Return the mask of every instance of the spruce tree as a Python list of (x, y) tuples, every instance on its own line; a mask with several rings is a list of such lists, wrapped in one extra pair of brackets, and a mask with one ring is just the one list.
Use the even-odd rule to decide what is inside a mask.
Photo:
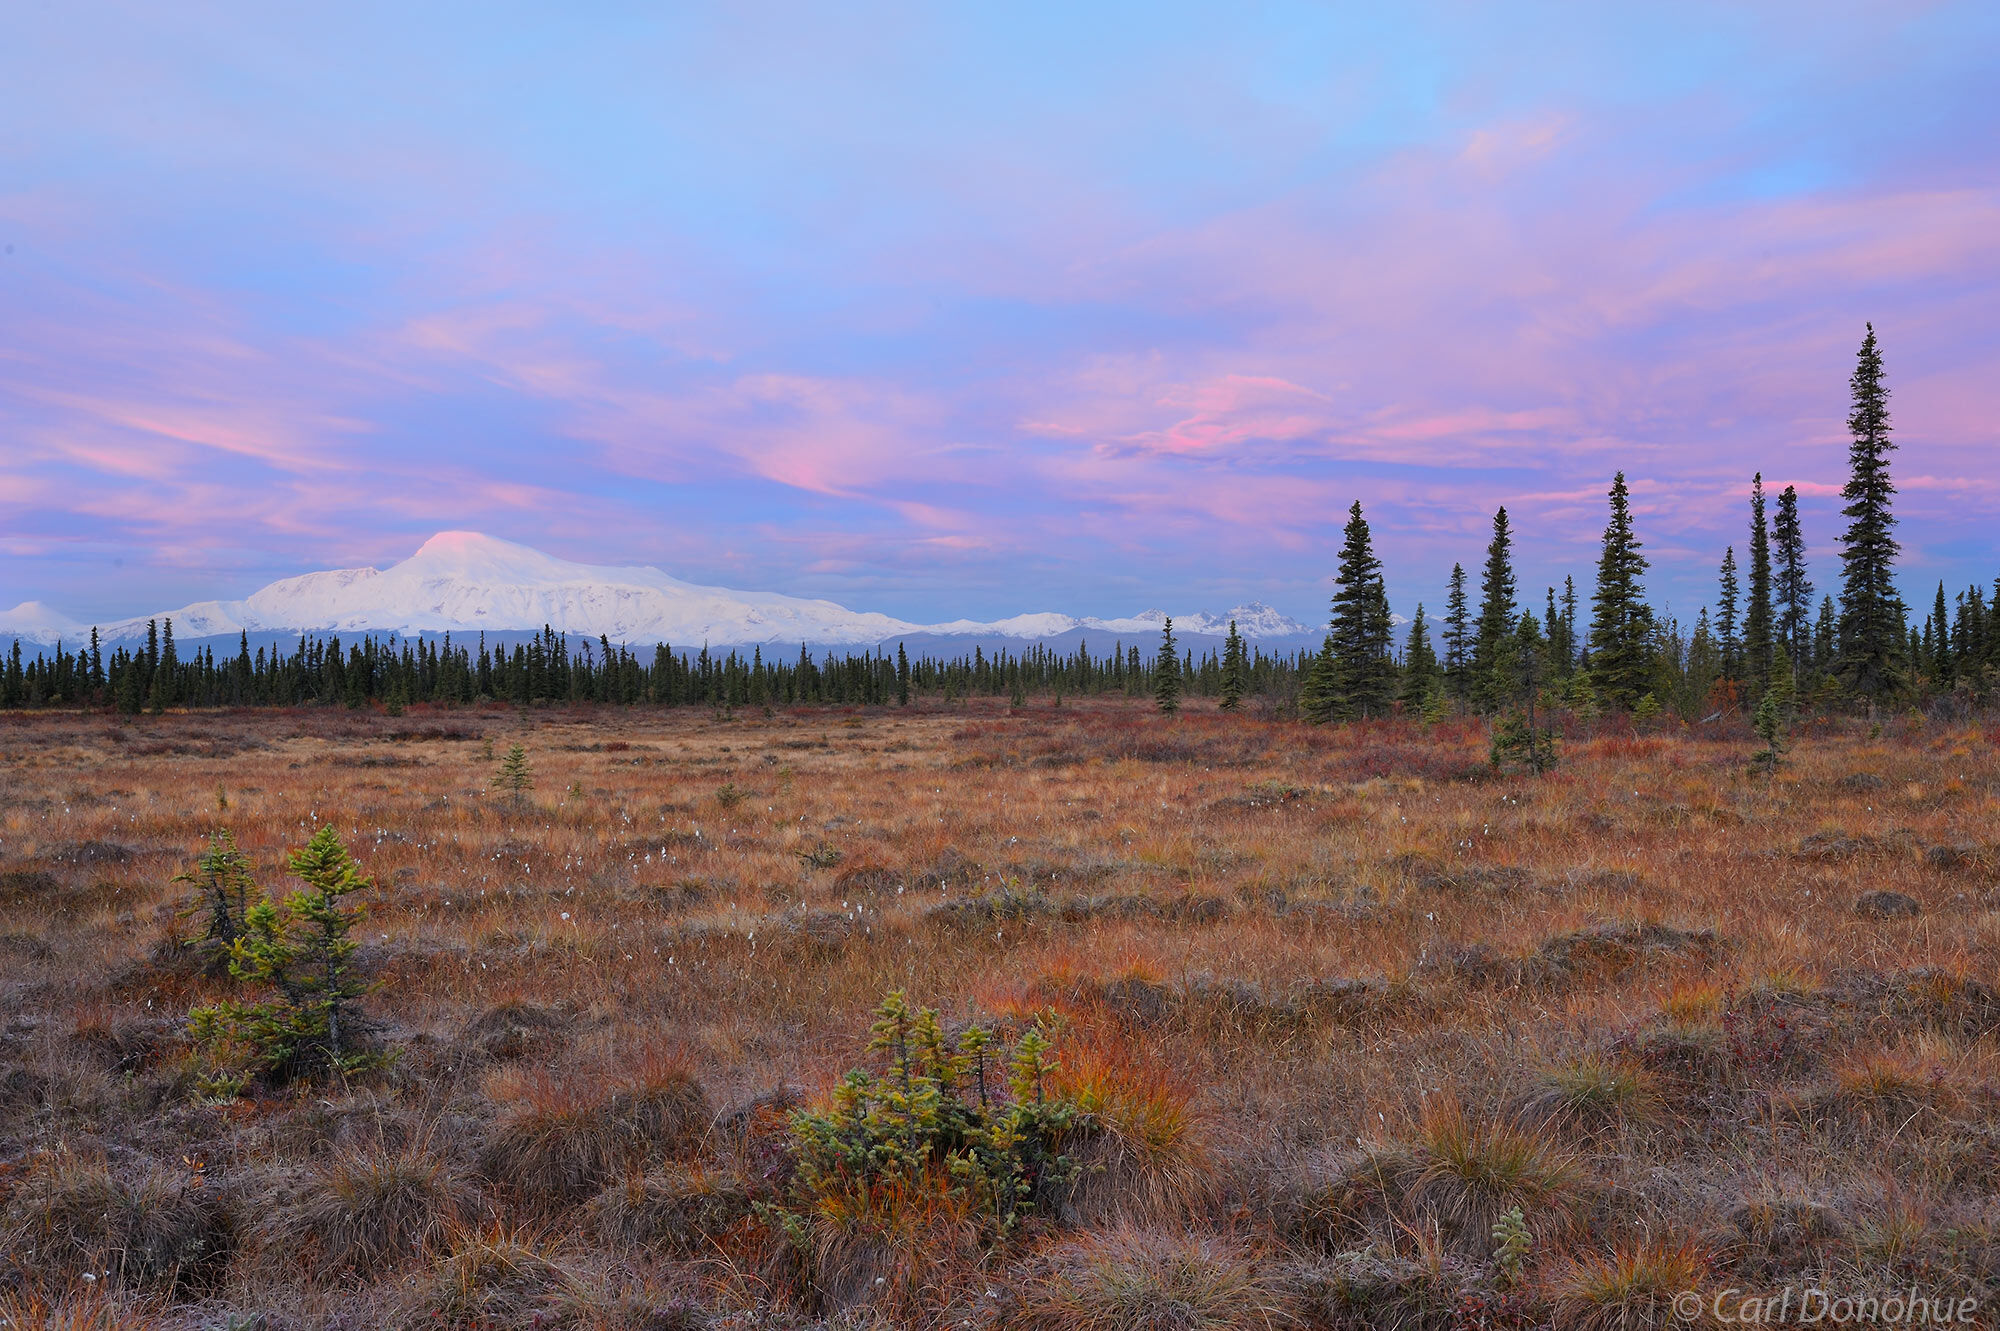
[(1848, 526), (1841, 536), (1843, 575), (1839, 620), (1838, 675), (1849, 690), (1873, 704), (1887, 699), (1902, 683), (1904, 613), (1893, 582), (1893, 565), (1901, 548), (1893, 536), (1892, 498), (1896, 492), (1889, 473), (1889, 454), (1895, 450), (1887, 404), (1888, 396), (1877, 339), (1870, 322), (1850, 380), (1850, 478), (1842, 493)]
[(1157, 707), (1161, 712), (1171, 714), (1179, 709), (1182, 687), (1181, 664), (1176, 645), (1171, 617), (1164, 620), (1162, 642), (1155, 665), (1154, 695)]
[(1421, 712), (1430, 702), (1438, 690), (1438, 661), (1429, 639), (1428, 625), (1424, 606), (1419, 602), (1409, 628), (1404, 655), (1404, 679), (1400, 697), (1408, 713)]
[(1566, 649), (1566, 657), (1558, 663), (1562, 674), (1567, 677), (1574, 673), (1577, 663), (1577, 596), (1573, 576), (1566, 576), (1564, 596), (1562, 601), (1563, 611), (1564, 642)]
[(1775, 554), (1774, 589), (1778, 641), (1785, 646), (1795, 676), (1805, 662), (1809, 648), (1813, 587), (1808, 577), (1805, 560), (1806, 549), (1798, 512), (1798, 496), (1795, 486), (1788, 485), (1779, 495), (1773, 530)]
[(143, 658), (130, 654), (120, 647), (113, 655), (112, 672), (116, 679), (116, 708), (119, 713), (136, 716), (142, 709), (144, 700), (143, 691)]
[(1933, 689), (1949, 691), (1953, 683), (1953, 658), (1950, 621), (1943, 582), (1939, 581), (1931, 618), (1935, 626), (1934, 631), (1926, 627), (1932, 639), (1926, 663)]
[(1219, 705), (1222, 711), (1233, 711), (1238, 708), (1246, 688), (1247, 659), (1244, 641), (1238, 631), (1236, 621), (1232, 618), (1224, 645), (1219, 690)]
[(898, 702), (899, 706), (907, 706), (910, 700), (910, 686), (911, 680), (910, 665), (904, 643), (899, 642), (897, 656), (896, 675)]
[(1465, 574), (1461, 564), (1454, 563), (1450, 581), (1442, 639), (1445, 650), (1444, 661), (1447, 683), (1454, 695), (1462, 701), (1469, 699), (1468, 689), (1471, 637)]
[(509, 791), (515, 803), (519, 803), (533, 783), (531, 770), (524, 746), (518, 743), (511, 745), (499, 765), (493, 783), (500, 788)]
[(1813, 631), (1813, 660), (1815, 674), (1826, 675), (1836, 669), (1838, 662), (1838, 612), (1830, 595), (1823, 595)]
[(1505, 691), (1506, 713), (1495, 723), (1488, 760), (1496, 769), (1517, 762), (1538, 776), (1556, 763), (1553, 730), (1543, 730), (1536, 714), (1538, 694), (1547, 679), (1548, 644), (1533, 613), (1522, 614), (1513, 634), (1502, 644), (1495, 672)]
[(1739, 600), (1740, 588), (1736, 559), (1732, 545), (1726, 548), (1719, 574), (1719, 599), (1716, 626), (1722, 678), (1736, 682), (1741, 679), (1742, 643), (1738, 629), (1740, 618)]
[(1689, 707), (1706, 707), (1719, 674), (1719, 655), (1706, 606), (1699, 610), (1695, 628), (1689, 640), (1684, 671), (1686, 700)]
[(1387, 712), (1394, 692), (1394, 668), (1390, 656), (1392, 626), (1381, 564), (1373, 552), (1371, 534), (1358, 500), (1351, 507), (1339, 562), (1330, 631), (1334, 647), (1338, 686), (1337, 716), (1378, 716)]
[(1566, 628), (1557, 604), (1553, 587), (1547, 587), (1546, 591), (1543, 627), (1548, 646), (1547, 650), (1553, 675), (1562, 675), (1570, 650), (1567, 640)]
[(204, 970), (212, 975), (225, 975), (236, 944), (245, 934), (247, 916), (254, 887), (250, 860), (240, 852), (232, 834), (225, 829), (214, 833), (193, 870), (177, 875), (173, 881), (190, 885), (195, 890), (183, 913), (201, 920), (201, 935), (188, 944), (201, 954)]
[(1344, 700), (1341, 692), (1339, 662), (1333, 637), (1330, 631), (1323, 641), (1323, 645), (1307, 669), (1300, 690), (1299, 705), (1302, 718), (1312, 724), (1325, 724), (1337, 718)]
[(1634, 532), (1625, 477), (1622, 471), (1616, 474), (1610, 493), (1610, 518), (1604, 534), (1590, 635), (1591, 653), (1591, 683), (1599, 698), (1610, 706), (1629, 711), (1650, 689), (1652, 614), (1644, 599), (1642, 575), (1649, 566)]
[(1503, 704), (1511, 689), (1506, 681), (1496, 676), (1501, 649), (1516, 628), (1515, 577), (1511, 561), (1511, 533), (1505, 507), (1497, 509), (1483, 573), (1481, 600), (1470, 667), (1472, 697), (1476, 706), (1489, 711)]
[(1772, 661), (1774, 617), (1772, 595), (1772, 568), (1764, 489), (1760, 472), (1754, 476), (1751, 497), (1751, 528), (1749, 593), (1744, 618), (1744, 641), (1745, 675), (1752, 697), (1760, 697), (1769, 684)]
[(281, 908), (265, 899), (247, 910), (242, 934), (232, 946), (231, 974), (242, 982), (269, 988), (269, 999), (250, 1003), (225, 1002), (190, 1012), (191, 1030), (198, 1042), (221, 1046), (233, 1041), (249, 1047), (255, 1070), (278, 1083), (330, 1073), (347, 1074), (382, 1064), (384, 1057), (365, 1048), (374, 1025), (362, 1012), (361, 1001), (374, 987), (354, 960), (359, 944), (350, 936), (365, 914), (362, 907), (347, 904), (346, 898), (373, 888), (373, 881), (362, 875), (331, 825), (323, 825), (308, 844), (290, 857), (287, 867), (307, 885), (291, 894)]

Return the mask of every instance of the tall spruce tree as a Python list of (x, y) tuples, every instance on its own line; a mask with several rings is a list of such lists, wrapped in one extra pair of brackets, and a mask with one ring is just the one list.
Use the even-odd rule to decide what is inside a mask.
[(907, 706), (910, 700), (911, 672), (905, 644), (899, 641), (897, 656), (896, 674), (898, 706)]
[(1502, 649), (1517, 627), (1515, 609), (1515, 577), (1511, 561), (1511, 533), (1505, 507), (1496, 510), (1482, 581), (1482, 594), (1470, 667), (1472, 694), (1475, 705), (1489, 711), (1504, 704), (1512, 691), (1509, 682), (1497, 676)]
[(1873, 704), (1887, 699), (1901, 684), (1904, 649), (1904, 611), (1893, 582), (1894, 562), (1901, 549), (1893, 534), (1892, 500), (1896, 490), (1890, 479), (1889, 455), (1897, 448), (1891, 437), (1888, 395), (1877, 339), (1870, 322), (1850, 380), (1850, 478), (1842, 492), (1848, 526), (1841, 536), (1843, 575), (1840, 607), (1838, 675), (1849, 691)]
[(1751, 497), (1751, 531), (1749, 591), (1744, 617), (1744, 671), (1751, 697), (1760, 697), (1769, 684), (1773, 658), (1773, 635), (1772, 566), (1763, 482), (1760, 471), (1754, 476)]
[(1734, 681), (1741, 680), (1742, 642), (1739, 631), (1740, 615), (1740, 587), (1737, 564), (1732, 544), (1726, 549), (1719, 573), (1719, 604), (1715, 622), (1722, 679)]
[(1542, 626), (1547, 643), (1547, 653), (1552, 674), (1560, 673), (1560, 659), (1568, 653), (1564, 643), (1565, 628), (1557, 604), (1554, 588), (1549, 586), (1546, 590)]
[(1469, 698), (1468, 684), (1470, 659), (1471, 635), (1465, 573), (1461, 564), (1454, 563), (1449, 585), (1446, 614), (1442, 636), (1446, 682), (1453, 695), (1463, 702)]
[(1778, 640), (1785, 645), (1795, 679), (1809, 655), (1813, 587), (1807, 575), (1805, 542), (1799, 516), (1797, 490), (1788, 484), (1779, 495), (1773, 530), (1775, 553), (1774, 590)]
[(1339, 698), (1335, 705), (1335, 716), (1369, 718), (1387, 713), (1394, 694), (1394, 668), (1391, 658), (1391, 618), (1381, 566), (1373, 551), (1371, 533), (1358, 500), (1351, 507), (1338, 566), (1330, 630), (1335, 652)]
[(1247, 656), (1244, 641), (1239, 632), (1236, 622), (1232, 617), (1224, 646), (1219, 683), (1219, 705), (1222, 711), (1234, 711), (1239, 707), (1247, 686)]
[(1591, 655), (1591, 686), (1606, 704), (1628, 711), (1649, 693), (1652, 670), (1651, 647), (1653, 617), (1644, 599), (1642, 577), (1649, 564), (1640, 551), (1642, 546), (1634, 531), (1625, 476), (1620, 470), (1609, 493), (1610, 517), (1603, 539), (1590, 633)]
[(1182, 689), (1182, 672), (1171, 616), (1164, 620), (1162, 642), (1154, 669), (1154, 690), (1156, 705), (1161, 712), (1170, 714), (1178, 711)]
[(1564, 593), (1562, 602), (1563, 610), (1564, 641), (1567, 649), (1566, 658), (1558, 663), (1561, 673), (1566, 677), (1573, 674), (1578, 663), (1577, 656), (1578, 637), (1577, 632), (1577, 612), (1578, 600), (1573, 576), (1566, 575)]

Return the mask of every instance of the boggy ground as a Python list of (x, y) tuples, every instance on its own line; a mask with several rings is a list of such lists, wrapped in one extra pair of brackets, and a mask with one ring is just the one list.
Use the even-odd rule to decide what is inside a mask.
[[(380, 1327), (931, 1325), (1109, 1327), (1665, 1325), (1674, 1292), (1824, 1288), (2000, 1298), (1999, 762), (1993, 734), (1906, 725), (1804, 735), (1774, 780), (1747, 774), (1748, 737), (1580, 737), (1543, 779), (1491, 775), (1479, 723), (1325, 728), (1076, 702), (742, 716), (641, 710), (238, 713), (136, 719), (43, 715), (0, 719), (0, 1308), (9, 1326)], [(1084, 1169), (1010, 1235), (981, 1220), (946, 1177), (864, 1209), (799, 1195), (787, 1118), (864, 1062), (872, 1010), (895, 988), (958, 1027), (1047, 1025), (1057, 1039), (1057, 1092), (1084, 1109), (1068, 1148)], [(214, 827), (232, 828), (270, 892), (290, 890), (282, 857), (331, 821), (377, 882), (363, 934), (391, 1068), (340, 1083), (221, 1097), (204, 1088), (184, 1028), (187, 1009), (233, 990), (186, 963), (183, 871)], [(519, 802), (488, 788), (499, 751), (524, 744), (536, 784)], [(1502, 1251), (1493, 1225), (1516, 1206), (1526, 1235)]]

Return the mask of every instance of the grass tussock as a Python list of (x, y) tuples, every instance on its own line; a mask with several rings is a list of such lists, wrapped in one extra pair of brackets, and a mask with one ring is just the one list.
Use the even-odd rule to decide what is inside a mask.
[(1064, 1216), (1076, 1224), (1099, 1225), (1120, 1221), (1143, 1224), (1185, 1220), (1214, 1204), (1220, 1173), (1187, 1088), (1156, 1060), (1137, 1054), (1130, 1045), (1116, 1045), (1100, 1040), (1065, 1048), (1061, 1064), (1051, 1079), (1053, 1093), (1071, 1098), (1085, 1118), (1070, 1149), (1082, 1167), (1064, 1202)]
[(1453, 1100), (1429, 1104), (1421, 1121), (1415, 1145), (1419, 1166), (1405, 1186), (1413, 1208), (1439, 1222), (1469, 1246), (1490, 1246), (1493, 1225), (1504, 1212), (1517, 1208), (1542, 1218), (1544, 1225), (1565, 1223), (1577, 1205), (1583, 1177), (1575, 1161), (1545, 1135), (1514, 1120), (1478, 1117)]
[(1692, 1240), (1664, 1237), (1648, 1237), (1627, 1245), (1573, 1255), (1552, 1278), (1549, 1291), (1555, 1326), (1564, 1331), (1652, 1331), (1674, 1323), (1673, 1299), (1680, 1292), (1703, 1289), (1708, 1282), (1708, 1259)]
[(457, 1231), (444, 1258), (405, 1293), (401, 1328), (437, 1327), (457, 1331), (479, 1331), (574, 1324), (573, 1309), (583, 1289), (577, 1272), (548, 1253), (537, 1235), (529, 1231), (482, 1228)]
[(268, 1259), (289, 1263), (302, 1259), (324, 1270), (374, 1278), (408, 1261), (438, 1254), (451, 1234), (476, 1221), (480, 1207), (478, 1191), (446, 1162), (422, 1147), (387, 1149), (378, 1146), (338, 1151), (315, 1169), (295, 1197), (270, 1215), (260, 1227), (259, 1237)]
[(669, 1165), (647, 1173), (633, 1173), (614, 1181), (588, 1203), (584, 1219), (591, 1234), (603, 1244), (657, 1247), (683, 1255), (721, 1249), (726, 1238), (743, 1227), (752, 1215), (752, 1195), (744, 1180), (734, 1173), (699, 1164)]
[(1261, 1274), (1245, 1250), (1225, 1239), (1128, 1228), (1087, 1236), (1049, 1251), (1027, 1268), (1019, 1285), (1019, 1325), (1031, 1331), (1264, 1331), (1291, 1323), (1290, 1309), (1281, 1289)]
[(1628, 1124), (1647, 1122), (1657, 1111), (1657, 1094), (1652, 1078), (1644, 1069), (1600, 1053), (1587, 1052), (1552, 1067), (1543, 1074), (1540, 1087), (1526, 1098), (1519, 1118), (1523, 1124), (1542, 1125), (1557, 1133), (1574, 1132), (1590, 1140)]
[(223, 1204), (191, 1171), (148, 1165), (134, 1173), (116, 1172), (103, 1160), (60, 1148), (34, 1158), (0, 1214), (0, 1241), (11, 1263), (30, 1276), (52, 1276), (122, 1288), (169, 1287), (194, 1282), (210, 1272), (226, 1257), (231, 1237)]
[(922, 1321), (953, 1300), (954, 1287), (967, 1298), (984, 1264), (988, 1233), (974, 1206), (946, 1172), (934, 1171), (914, 1177), (889, 1180), (870, 1187), (825, 1195), (815, 1210), (774, 1225), (767, 1242), (762, 1280), (794, 1308), (820, 1315), (865, 1311), (893, 1321)]
[(697, 1146), (713, 1122), (713, 1109), (703, 1088), (686, 1067), (676, 1062), (651, 1063), (607, 1087), (602, 1082), (532, 1074), (507, 1080), (502, 1091), (513, 1099), (482, 1148), (479, 1159), (482, 1174), (532, 1211), (559, 1209), (588, 1200), (617, 1175), (651, 1163), (685, 1155)]

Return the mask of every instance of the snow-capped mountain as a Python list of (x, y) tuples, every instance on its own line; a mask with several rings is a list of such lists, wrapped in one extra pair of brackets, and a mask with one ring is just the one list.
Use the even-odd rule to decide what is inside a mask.
[(0, 613), (0, 640), (19, 638), (26, 642), (52, 643), (59, 640), (74, 641), (87, 634), (87, 627), (78, 625), (38, 601), (26, 601)]
[[(312, 573), (275, 582), (239, 601), (209, 601), (97, 627), (105, 642), (144, 637), (147, 619), (172, 619), (176, 637), (184, 641), (248, 633), (315, 631), (419, 634), (536, 631), (547, 625), (566, 633), (635, 644), (742, 646), (809, 643), (822, 646), (871, 646), (903, 637), (1048, 640), (1079, 632), (1157, 634), (1166, 612), (1151, 609), (1131, 618), (1097, 619), (1049, 613), (1023, 615), (995, 622), (963, 620), (924, 626), (877, 613), (852, 611), (831, 601), (690, 584), (650, 567), (605, 567), (560, 560), (523, 546), (472, 532), (444, 532), (429, 539), (413, 556), (386, 569), (362, 568)], [(1313, 629), (1255, 602), (1219, 616), (1204, 612), (1175, 617), (1177, 633), (1221, 636), (1233, 617), (1244, 637), (1260, 641), (1309, 638)], [(79, 642), (89, 629), (33, 601), (0, 613), (0, 638), (36, 643)]]

